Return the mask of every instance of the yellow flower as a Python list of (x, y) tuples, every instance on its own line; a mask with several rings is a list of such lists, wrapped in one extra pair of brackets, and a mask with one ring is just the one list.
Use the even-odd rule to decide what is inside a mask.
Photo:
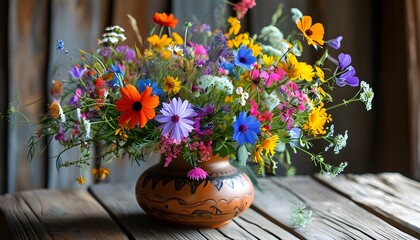
[(120, 137), (123, 141), (127, 141), (128, 137), (127, 132), (126, 134), (125, 128), (120, 126), (117, 130), (116, 129), (115, 135), (119, 135)]
[(226, 96), (225, 99), (225, 103), (232, 103), (234, 99), (233, 96)]
[(94, 168), (93, 170), (92, 168), (92, 173), (93, 175), (102, 179), (105, 179), (108, 174), (109, 176), (109, 168), (104, 168), (100, 167), (99, 169)]
[(264, 66), (272, 66), (273, 64), (277, 59), (273, 56), (269, 56), (265, 54), (263, 54), (263, 62)]
[(254, 56), (258, 56), (262, 51), (262, 47), (256, 43), (255, 43), (253, 39), (249, 37), (249, 33), (238, 34), (234, 39), (228, 40), (228, 47), (231, 48), (238, 48), (242, 45), (252, 50)]
[(259, 165), (260, 173), (264, 167), (264, 161), (262, 157), (263, 151), (265, 151), (265, 156), (271, 156), (271, 157), (275, 155), (275, 147), (277, 146), (279, 139), (278, 135), (277, 134), (265, 139), (260, 145), (256, 145), (254, 153), (254, 162), (257, 162)]
[(323, 37), (324, 35), (324, 28), (322, 24), (321, 23), (317, 23), (313, 25), (312, 24), (312, 18), (309, 16), (304, 16), (296, 22), (297, 26), (297, 27), (301, 30), (309, 45), (318, 46), (322, 46), (324, 43)]
[(288, 54), (286, 63), (284, 62), (279, 62), (280, 67), (285, 71), (286, 71), (288, 77), (292, 80), (296, 80), (303, 79), (307, 81), (308, 82), (312, 81), (312, 80), (315, 75), (312, 66), (304, 62), (298, 62), (296, 56), (292, 54)]
[(179, 81), (177, 77), (175, 78), (171, 76), (167, 76), (164, 80), (164, 85), (163, 90), (169, 94), (176, 94), (180, 91), (181, 85), (181, 81)]
[(329, 122), (332, 121), (331, 115), (327, 113), (325, 108), (323, 108), (324, 104), (325, 103), (321, 102), (320, 105), (312, 110), (308, 117), (308, 122), (304, 125), (303, 129), (308, 131), (314, 135), (315, 136), (320, 134), (322, 135), (327, 133), (324, 129), (324, 125)]
[(317, 72), (315, 72), (318, 77), (319, 78), (321, 82), (325, 82), (325, 77), (324, 73), (322, 69), (316, 66), (315, 67), (315, 71)]
[(173, 42), (171, 43), (178, 45), (182, 45), (184, 44), (184, 40), (183, 39), (178, 33), (174, 32), (172, 34)]
[(146, 39), (151, 45), (152, 48), (155, 49), (159, 50), (166, 49), (168, 45), (172, 42), (172, 39), (167, 36), (169, 35), (164, 34), (161, 38), (157, 35), (155, 34)]
[(81, 185), (82, 185), (86, 182), (85, 177), (84, 179), (81, 175), (80, 177), (76, 179), (76, 182), (80, 184)]
[(323, 96), (325, 97), (326, 95), (326, 93), (323, 88), (319, 86), (318, 89), (319, 93)]
[(241, 27), (240, 22), (236, 17), (229, 17), (228, 20), (227, 20), (231, 27), (229, 29), (228, 36), (235, 35), (237, 35), (239, 32)]

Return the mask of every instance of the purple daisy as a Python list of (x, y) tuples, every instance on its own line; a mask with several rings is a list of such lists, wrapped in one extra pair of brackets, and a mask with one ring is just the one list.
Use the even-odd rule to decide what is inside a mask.
[(197, 114), (191, 107), (191, 106), (187, 100), (183, 101), (179, 98), (173, 98), (170, 103), (163, 103), (162, 109), (160, 110), (161, 114), (156, 115), (155, 120), (163, 124), (158, 127), (162, 130), (162, 136), (166, 136), (170, 133), (169, 139), (173, 139), (177, 142), (181, 142), (182, 139), (189, 136), (189, 134), (194, 128), (194, 120), (191, 118), (197, 116)]
[(206, 179), (208, 175), (206, 171), (199, 167), (196, 167), (192, 169), (188, 172), (188, 177), (193, 180), (200, 181), (198, 180)]

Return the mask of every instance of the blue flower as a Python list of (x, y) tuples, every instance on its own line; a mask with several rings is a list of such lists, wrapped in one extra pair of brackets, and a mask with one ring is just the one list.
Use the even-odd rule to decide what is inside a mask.
[(338, 86), (342, 87), (346, 85), (348, 85), (354, 87), (358, 86), (359, 84), (359, 79), (356, 75), (356, 73), (355, 69), (351, 66), (350, 65), (347, 69), (347, 71), (339, 76), (339, 77), (335, 79)]
[(341, 47), (341, 42), (343, 38), (342, 36), (338, 36), (337, 38), (332, 39), (328, 41), (327, 42), (328, 45), (333, 48), (337, 50), (338, 49)]
[(239, 116), (238, 116), (233, 124), (234, 132), (233, 136), (233, 140), (235, 140), (241, 145), (245, 143), (246, 142), (252, 144), (254, 144), (258, 138), (257, 134), (260, 132), (260, 122), (253, 116), (248, 116), (247, 117), (246, 112), (240, 112)]
[(152, 87), (152, 93), (159, 96), (163, 94), (163, 92), (158, 86), (157, 82), (153, 82), (149, 79), (145, 79), (147, 80), (138, 80), (138, 87), (140, 91), (141, 92), (145, 91), (146, 87), (147, 86)]
[(118, 65), (117, 67), (112, 64), (110, 65), (110, 69), (107, 70), (107, 73), (114, 73), (114, 78), (108, 84), (109, 87), (119, 86), (123, 86), (122, 81), (124, 79), (124, 75), (120, 67)]
[(62, 39), (58, 39), (57, 41), (56, 39), (56, 48), (57, 52), (65, 50), (64, 49), (64, 41)]
[(249, 49), (242, 45), (235, 56), (234, 60), (234, 64), (238, 66), (240, 66), (246, 68), (247, 70), (251, 70), (252, 66), (256, 61), (256, 57), (252, 55), (254, 54), (253, 53), (251, 49)]

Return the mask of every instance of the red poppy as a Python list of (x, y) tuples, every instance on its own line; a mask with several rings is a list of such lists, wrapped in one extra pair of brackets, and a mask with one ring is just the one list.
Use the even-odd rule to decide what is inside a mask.
[(156, 12), (153, 17), (154, 22), (161, 26), (167, 26), (173, 28), (175, 28), (178, 22), (178, 19), (173, 16), (175, 15), (171, 14), (167, 15), (166, 13), (158, 13)]
[(121, 87), (120, 92), (123, 98), (116, 100), (116, 110), (122, 113), (119, 119), (119, 125), (123, 126), (128, 123), (128, 128), (133, 128), (138, 122), (141, 128), (144, 127), (147, 122), (155, 117), (155, 112), (154, 108), (158, 106), (159, 102), (158, 96), (152, 95), (152, 88), (147, 86), (144, 92), (139, 93), (135, 87), (131, 85), (127, 85), (126, 87)]

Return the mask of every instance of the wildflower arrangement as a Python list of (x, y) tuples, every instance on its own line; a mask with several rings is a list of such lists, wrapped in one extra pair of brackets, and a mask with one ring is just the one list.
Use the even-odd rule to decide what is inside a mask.
[[(325, 152), (331, 148), (336, 154), (346, 145), (347, 131), (343, 134), (334, 134), (333, 116), (328, 112), (333, 108), (359, 101), (366, 104), (366, 109), (370, 111), (373, 93), (367, 82), (360, 82), (351, 63), (351, 56), (342, 52), (336, 56), (329, 54), (328, 49), (339, 49), (342, 36), (324, 41), (324, 26), (320, 23), (313, 24), (311, 16), (305, 16), (297, 9), (292, 9), (290, 16), (297, 28), (285, 38), (276, 23), (282, 16), (278, 12), (274, 15), (272, 24), (263, 28), (257, 36), (241, 31), (240, 18), (255, 5), (254, 0), (244, 0), (233, 5), (238, 17), (228, 17), (226, 29), (213, 29), (205, 23), (185, 23), (181, 32), (174, 31), (179, 21), (173, 14), (157, 13), (153, 16), (154, 27), (144, 43), (140, 35), (135, 46), (124, 45), (124, 29), (118, 26), (107, 27), (95, 50), (88, 51), (80, 50), (80, 61), (68, 67), (69, 75), (64, 81), (53, 80), (48, 114), (43, 118), (41, 127), (30, 143), (32, 152), (41, 139), (57, 141), (67, 149), (79, 147), (83, 157), (66, 162), (58, 154), (57, 167), (75, 166), (85, 170), (93, 159), (99, 159), (105, 163), (126, 153), (134, 160), (142, 161), (146, 151), (159, 151), (163, 154), (166, 167), (181, 157), (192, 166), (187, 176), (196, 180), (207, 178), (207, 173), (199, 167), (202, 162), (208, 161), (211, 155), (229, 156), (240, 167), (252, 162), (257, 173), (262, 175), (275, 171), (278, 164), (290, 169), (292, 163), (289, 152), (301, 151), (309, 155), (322, 172), (334, 176), (342, 171), (346, 163), (335, 166), (329, 165), (319, 153), (312, 153), (314, 141), (326, 141)], [(354, 98), (333, 103), (332, 90), (342, 87), (356, 88)], [(308, 52), (317, 54), (317, 61), (313, 63), (298, 60), (304, 53), (304, 45)], [(95, 175), (103, 177), (109, 173), (109, 168), (94, 169)], [(57, 40), (57, 51), (71, 54), (65, 49), (63, 40)], [(92, 152), (92, 147), (100, 144), (100, 151)], [(82, 184), (84, 180), (82, 175), (77, 181)]]

